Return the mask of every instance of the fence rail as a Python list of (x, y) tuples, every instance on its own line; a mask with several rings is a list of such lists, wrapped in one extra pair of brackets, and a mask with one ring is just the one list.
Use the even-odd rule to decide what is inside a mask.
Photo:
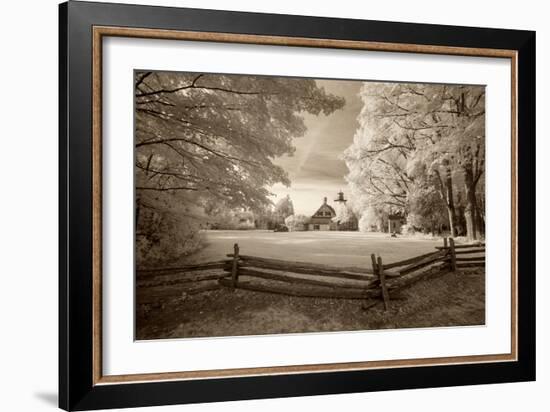
[(205, 270), (220, 269), (224, 267), (227, 264), (228, 260), (218, 260), (220, 261), (202, 263), (176, 267), (149, 268), (139, 269), (137, 271), (140, 277), (155, 277), (165, 272), (167, 274), (193, 272)]
[[(369, 290), (369, 289), (350, 288), (333, 286), (327, 287), (300, 287), (300, 282), (291, 286), (273, 284), (269, 285), (265, 284), (239, 280), (236, 287), (247, 290), (292, 296), (322, 298), (364, 299), (372, 297), (379, 297), (380, 291), (376, 289)], [(224, 286), (233, 287), (232, 283), (227, 279), (222, 279), (218, 282)]]
[[(306, 278), (302, 278), (291, 275), (279, 274), (271, 272), (262, 271), (251, 269), (247, 266), (239, 266), (239, 276), (246, 276), (260, 278), (270, 280), (280, 281), (289, 283), (311, 285), (319, 286), (336, 287), (344, 287), (346, 286), (339, 285), (329, 280), (321, 280)], [(374, 278), (364, 285), (367, 286), (375, 282)]]
[[(302, 262), (297, 262), (243, 255), (238, 255), (239, 267), (244, 267), (248, 266), (257, 267), (261, 267), (267, 269), (284, 270), (304, 274), (323, 275), (331, 277), (354, 280), (365, 280), (375, 278), (372, 270), (367, 268), (357, 267), (343, 267), (337, 268), (327, 265)], [(235, 257), (235, 254), (228, 254), (227, 257)]]
[(191, 265), (138, 270), (137, 280), (138, 292), (138, 303), (146, 303), (156, 298), (175, 294), (179, 295), (200, 293), (221, 288), (239, 289), (301, 297), (356, 299), (376, 299), (384, 304), (385, 310), (389, 309), (392, 298), (399, 298), (397, 292), (423, 279), (463, 268), (483, 267), (485, 263), (485, 243), (480, 243), (455, 245), (454, 239), (445, 237), (443, 246), (437, 246), (435, 251), (396, 262), (384, 263), (381, 256), (371, 255), (371, 268), (363, 267), (335, 267), (327, 265), (305, 262), (297, 262), (246, 255), (241, 255), (238, 243), (234, 245), (233, 253), (227, 254), (227, 259), (217, 261)]
[(402, 261), (394, 262), (388, 264), (384, 264), (384, 269), (388, 269), (407, 265), (412, 264), (424, 258), (425, 258), (429, 257), (433, 255), (438, 252), (432, 252), (425, 254), (403, 260)]

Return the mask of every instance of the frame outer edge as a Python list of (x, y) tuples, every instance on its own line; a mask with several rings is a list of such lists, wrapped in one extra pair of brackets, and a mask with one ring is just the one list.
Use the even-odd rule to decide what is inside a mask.
[(66, 33), (66, 75), (64, 81), (66, 85), (66, 151), (64, 167), (67, 173), (65, 182), (66, 200), (64, 217), (66, 244), (66, 295), (64, 303), (67, 312), (65, 318), (67, 338), (66, 368), (67, 378), (67, 396), (65, 406), (66, 410), (76, 410), (89, 409), (87, 398), (94, 396), (93, 375), (93, 346), (92, 331), (93, 327), (92, 282), (92, 233), (93, 229), (92, 212), (92, 114), (91, 110), (92, 80), (91, 64), (92, 60), (91, 39), (91, 20), (98, 17), (89, 14), (90, 6), (104, 14), (112, 5), (103, 3), (87, 3), (75, 1), (69, 1), (64, 4), (67, 16)]
[(58, 237), (58, 263), (59, 267), (58, 278), (59, 287), (58, 330), (59, 345), (58, 350), (58, 406), (65, 410), (69, 409), (68, 341), (68, 326), (67, 317), (68, 313), (67, 266), (66, 262), (68, 257), (67, 248), (67, 177), (68, 173), (67, 166), (68, 145), (67, 140), (68, 135), (67, 116), (68, 101), (67, 97), (68, 85), (68, 78), (67, 74), (68, 58), (67, 50), (68, 46), (68, 3), (63, 3), (58, 6), (59, 25), (58, 30), (58, 48), (59, 64), (58, 79), (59, 83), (58, 96), (59, 105), (58, 122), (59, 133), (58, 138), (58, 201), (59, 206), (58, 215), (59, 222)]
[[(518, 338), (519, 360), (525, 380), (536, 380), (536, 239), (534, 235), (536, 226), (536, 98), (536, 33), (532, 31), (518, 52), (518, 138), (518, 174), (518, 264), (519, 268), (518, 317), (522, 321), (518, 323)], [(520, 180), (523, 184), (519, 187)]]
[[(519, 325), (518, 335), (522, 338), (519, 347), (519, 362), (513, 366), (500, 363), (486, 365), (491, 371), (477, 368), (479, 376), (467, 379), (464, 372), (472, 370), (476, 366), (460, 365), (453, 368), (460, 375), (448, 380), (449, 367), (429, 367), (429, 374), (422, 367), (414, 374), (421, 380), (410, 381), (410, 371), (395, 369), (390, 380), (385, 370), (373, 371), (369, 376), (376, 379), (369, 379), (361, 372), (334, 373), (320, 379), (317, 373), (301, 380), (300, 375), (287, 375), (213, 380), (187, 381), (184, 391), (181, 381), (139, 384), (94, 386), (91, 374), (92, 367), (91, 332), (86, 329), (92, 317), (87, 305), (91, 286), (89, 268), (79, 267), (77, 263), (84, 264), (92, 251), (78, 249), (87, 246), (91, 239), (92, 215), (78, 209), (78, 202), (88, 201), (86, 190), (93, 188), (86, 151), (90, 143), (86, 134), (91, 127), (91, 114), (83, 111), (89, 103), (76, 100), (91, 93), (91, 77), (86, 68), (91, 56), (91, 45), (86, 44), (91, 35), (91, 27), (119, 20), (124, 21), (131, 27), (134, 20), (153, 25), (155, 19), (144, 16), (145, 12), (153, 11), (151, 7), (79, 2), (60, 4), (60, 96), (60, 145), (59, 149), (60, 159), (59, 181), (60, 185), (60, 331), (60, 406), (66, 410), (159, 405), (230, 400), (357, 392), (534, 380), (535, 374), (534, 274), (529, 281), (530, 272), (522, 280), (518, 298), (524, 308), (518, 315), (524, 323)], [(535, 59), (534, 32), (522, 31), (496, 30), (486, 37), (487, 29), (430, 25), (420, 25), (423, 30), (450, 31), (460, 38), (463, 34), (455, 30), (461, 29), (470, 37), (469, 41), (487, 46), (505, 43), (519, 52), (518, 97), (518, 128), (524, 140), (518, 140), (518, 152), (529, 161), (517, 165), (527, 194), (519, 204), (518, 210), (522, 210), (522, 224), (534, 223), (534, 193)], [(525, 272), (534, 269), (534, 238), (532, 226), (518, 234), (524, 245), (533, 249), (519, 261), (519, 267)], [(216, 21), (208, 25), (229, 26), (220, 19), (229, 12), (207, 10), (201, 11), (189, 9), (190, 16), (198, 17), (197, 22), (177, 22), (183, 27), (199, 25), (206, 17), (214, 16)], [(257, 14), (234, 12), (239, 21), (233, 25), (236, 32)], [(385, 26), (404, 28), (405, 23), (373, 22)], [(84, 224), (83, 234), (74, 233), (75, 221)], [(436, 44), (444, 43), (453, 44), (449, 36), (433, 40)], [(76, 166), (69, 179), (69, 160)], [(174, 16), (186, 13), (186, 9), (174, 9)], [(476, 33), (485, 33), (480, 40), (471, 38)], [(68, 261), (70, 244), (75, 255)], [(78, 107), (69, 112), (69, 101)], [(215, 388), (221, 389), (221, 393), (210, 393)], [(276, 16), (264, 14), (261, 20)], [(71, 266), (71, 283), (67, 282)], [(338, 20), (343, 23), (346, 19), (333, 19), (335, 24)], [(336, 378), (328, 385), (329, 376)], [(85, 160), (84, 164), (78, 165), (77, 160)], [(441, 373), (441, 380), (432, 379)], [(415, 35), (411, 34), (409, 41), (413, 42)], [(282, 19), (290, 16), (281, 15), (276, 17)], [(74, 215), (69, 216), (68, 205)], [(83, 68), (83, 75), (78, 72), (78, 68)], [(70, 79), (70, 72), (76, 76)], [(267, 29), (260, 32), (280, 29)]]

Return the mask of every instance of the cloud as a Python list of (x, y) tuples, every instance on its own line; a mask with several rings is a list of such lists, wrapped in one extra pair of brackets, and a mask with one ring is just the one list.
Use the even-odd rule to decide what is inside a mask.
[(288, 173), (292, 183), (290, 189), (278, 184), (269, 189), (275, 194), (274, 200), (288, 194), (292, 198), (296, 213), (309, 215), (314, 213), (321, 204), (324, 197), (328, 197), (330, 202), (335, 198), (338, 191), (347, 189), (345, 178), (348, 170), (341, 156), (344, 150), (352, 144), (355, 131), (358, 126), (357, 117), (362, 107), (362, 102), (357, 95), (363, 82), (357, 81), (325, 80), (317, 80), (318, 85), (325, 88), (327, 92), (346, 98), (346, 104), (343, 109), (334, 112), (327, 116), (322, 115), (316, 116), (309, 114), (304, 115), (304, 121), (307, 128), (306, 134), (294, 141), (296, 150), (293, 156), (285, 156), (275, 160), (275, 163), (284, 168)]

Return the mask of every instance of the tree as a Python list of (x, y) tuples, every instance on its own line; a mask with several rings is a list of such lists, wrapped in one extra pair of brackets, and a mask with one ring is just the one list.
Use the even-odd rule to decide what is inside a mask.
[(387, 215), (392, 214), (403, 213), (407, 206), (406, 201), (411, 180), (407, 173), (408, 158), (415, 149), (415, 143), (411, 133), (403, 130), (397, 120), (402, 109), (399, 102), (394, 102), (392, 96), (398, 96), (405, 91), (397, 85), (382, 83), (368, 83), (364, 84), (361, 91), (361, 95), (364, 105), (358, 119), (360, 126), (355, 135), (353, 144), (345, 150), (344, 157), (349, 170), (347, 177), (353, 197), (361, 197), (365, 208), (381, 210)]
[(271, 230), (276, 228), (278, 222), (275, 214), (273, 205), (267, 205), (266, 207), (260, 210), (255, 212), (255, 229), (266, 229)]
[(456, 216), (453, 185), (452, 170), (450, 162), (446, 157), (437, 162), (433, 162), (431, 166), (431, 171), (436, 180), (436, 185), (439, 191), (440, 196), (446, 208), (448, 216), (448, 221), (451, 237), (456, 237)]
[(349, 207), (345, 204), (343, 204), (336, 208), (336, 215), (337, 216), (333, 217), (332, 221), (341, 225), (348, 223), (355, 217), (353, 213)]
[(388, 216), (383, 210), (372, 207), (368, 207), (363, 213), (360, 218), (358, 223), (359, 231), (364, 232), (371, 232), (376, 231), (381, 232), (386, 230), (387, 226)]
[(308, 222), (309, 221), (309, 217), (304, 215), (299, 214), (297, 215), (292, 215), (288, 216), (285, 220), (285, 225), (288, 227), (289, 231), (301, 231), (305, 230), (305, 226)]
[[(416, 180), (421, 179), (424, 188), (428, 184), (436, 187), (447, 210), (448, 225), (454, 237), (457, 219), (455, 207), (456, 175), (462, 183), (467, 201), (466, 214), (468, 236), (475, 238), (480, 221), (476, 197), (476, 188), (484, 169), (484, 101), (485, 91), (483, 87), (465, 86), (375, 83), (365, 83), (361, 92), (364, 106), (359, 118), (360, 127), (354, 138), (354, 142), (346, 151), (344, 157), (350, 171), (347, 178), (354, 193), (366, 197), (368, 206), (382, 208), (388, 213), (399, 213), (406, 216), (410, 211), (411, 191), (420, 186)], [(423, 176), (416, 176), (412, 172), (419, 164), (428, 166)]]
[(302, 115), (306, 113), (327, 115), (344, 106), (344, 100), (327, 93), (312, 80), (258, 76), (159, 72), (135, 72), (135, 144), (136, 222), (137, 232), (152, 237), (155, 230), (154, 224), (144, 231), (143, 225), (152, 221), (147, 215), (162, 216), (187, 208), (196, 208), (203, 213), (194, 213), (200, 223), (221, 209), (241, 209), (253, 211), (264, 209), (270, 202), (267, 187), (277, 183), (290, 184), (285, 171), (273, 163), (273, 158), (294, 153), (293, 139), (304, 134), (306, 130)]
[(409, 207), (409, 212), (407, 218), (407, 224), (414, 228), (420, 228), (426, 231), (430, 231), (432, 235), (440, 229), (441, 225), (447, 222), (446, 210), (442, 203), (439, 195), (432, 185), (421, 185), (411, 192), (408, 199)]
[(228, 210), (224, 210), (214, 216), (209, 216), (208, 221), (208, 225), (210, 229), (225, 230), (250, 230), (255, 228), (255, 217), (253, 213), (249, 211)]
[(283, 221), (288, 217), (294, 214), (294, 209), (292, 201), (289, 195), (287, 195), (279, 200), (275, 205), (275, 210), (274, 208), (275, 214), (280, 217), (278, 218), (282, 221)]
[[(478, 116), (474, 122), (465, 127), (463, 134), (459, 136), (460, 145), (458, 149), (458, 163), (464, 175), (464, 186), (466, 199), (467, 203), (465, 211), (465, 216), (468, 236), (472, 239), (477, 239), (479, 235), (483, 232), (484, 221), (481, 217), (484, 212), (480, 211), (477, 198), (477, 188), (480, 180), (484, 173), (485, 151), (484, 126), (484, 119)], [(480, 202), (484, 204), (484, 195), (482, 192)]]

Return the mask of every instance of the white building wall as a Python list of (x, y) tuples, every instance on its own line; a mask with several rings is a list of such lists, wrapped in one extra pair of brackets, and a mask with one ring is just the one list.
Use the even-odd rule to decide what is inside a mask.
[[(330, 225), (328, 224), (318, 224), (319, 228), (317, 231), (329, 231), (330, 229)], [(315, 231), (315, 226), (317, 225), (311, 224), (308, 225), (308, 230), (311, 231)]]

